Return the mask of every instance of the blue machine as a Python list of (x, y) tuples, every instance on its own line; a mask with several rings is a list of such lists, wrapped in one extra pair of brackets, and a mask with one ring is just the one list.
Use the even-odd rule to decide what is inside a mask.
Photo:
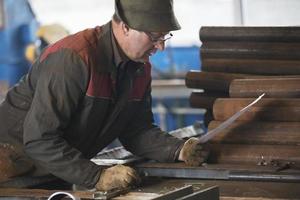
[(199, 70), (201, 65), (201, 62), (199, 58), (199, 47), (197, 46), (190, 46), (184, 47), (186, 46), (182, 47), (168, 47), (163, 51), (162, 52), (158, 51), (156, 54), (151, 57), (151, 61), (153, 69), (153, 78), (160, 79), (180, 78), (184, 78), (185, 74), (190, 70)]
[[(173, 79), (175, 78), (180, 79), (184, 79), (187, 72), (191, 70), (201, 70), (201, 62), (199, 54), (200, 50), (198, 46), (189, 46), (187, 47), (170, 47), (166, 48), (164, 52), (158, 52), (153, 56), (151, 57), (153, 79)], [(174, 95), (178, 97), (162, 97), (156, 98), (153, 95), (153, 100), (152, 104), (155, 122), (162, 128), (167, 131), (169, 131), (188, 126), (193, 125), (197, 121), (203, 121), (204, 110), (199, 110), (191, 109), (189, 103), (189, 96), (182, 96)]]
[(31, 8), (28, 0), (0, 0), (0, 89), (0, 95), (3, 95), (4, 90), (16, 83), (20, 78), (23, 75), (29, 70), (30, 64), (25, 57), (25, 52), (26, 48), (29, 44), (33, 43), (37, 40), (36, 33), (39, 25)]

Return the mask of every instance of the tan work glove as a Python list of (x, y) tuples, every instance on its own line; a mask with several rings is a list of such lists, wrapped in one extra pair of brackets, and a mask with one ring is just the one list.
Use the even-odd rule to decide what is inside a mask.
[(95, 187), (98, 190), (102, 190), (107, 191), (115, 189), (120, 189), (125, 188), (131, 185), (138, 184), (142, 181), (141, 180), (137, 172), (132, 168), (127, 166), (121, 165), (117, 165), (104, 170), (103, 171), (100, 176), (99, 180)]
[(198, 166), (205, 162), (206, 162), (207, 158), (208, 158), (209, 152), (205, 147), (205, 145), (200, 143), (200, 141), (196, 138), (189, 138), (184, 144), (180, 152), (178, 160), (183, 161), (188, 165), (191, 166)]
[(0, 182), (4, 182), (9, 180), (11, 178), (22, 175), (27, 173), (34, 168), (32, 162), (27, 159), (22, 157), (20, 153), (17, 151), (16, 147), (10, 144), (2, 143), (0, 143)]

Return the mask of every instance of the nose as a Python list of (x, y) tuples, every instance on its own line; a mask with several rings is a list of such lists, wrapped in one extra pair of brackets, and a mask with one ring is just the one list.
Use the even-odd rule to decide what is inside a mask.
[(157, 42), (154, 46), (156, 47), (154, 48), (160, 49), (158, 50), (163, 51), (165, 48), (165, 41), (160, 41), (162, 42)]

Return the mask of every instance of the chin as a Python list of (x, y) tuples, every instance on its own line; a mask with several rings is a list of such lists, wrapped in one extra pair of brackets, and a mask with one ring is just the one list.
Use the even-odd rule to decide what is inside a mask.
[(149, 60), (149, 56), (143, 56), (145, 57), (135, 59), (134, 61), (139, 62), (140, 62), (144, 63), (149, 62), (150, 58)]

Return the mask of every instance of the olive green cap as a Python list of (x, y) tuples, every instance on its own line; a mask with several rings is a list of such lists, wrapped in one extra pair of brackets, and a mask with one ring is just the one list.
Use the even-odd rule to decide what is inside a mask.
[(173, 0), (115, 0), (115, 14), (119, 16), (122, 21), (127, 24), (130, 28), (141, 31), (154, 32), (167, 32), (177, 30), (181, 28), (175, 16), (173, 9)]

